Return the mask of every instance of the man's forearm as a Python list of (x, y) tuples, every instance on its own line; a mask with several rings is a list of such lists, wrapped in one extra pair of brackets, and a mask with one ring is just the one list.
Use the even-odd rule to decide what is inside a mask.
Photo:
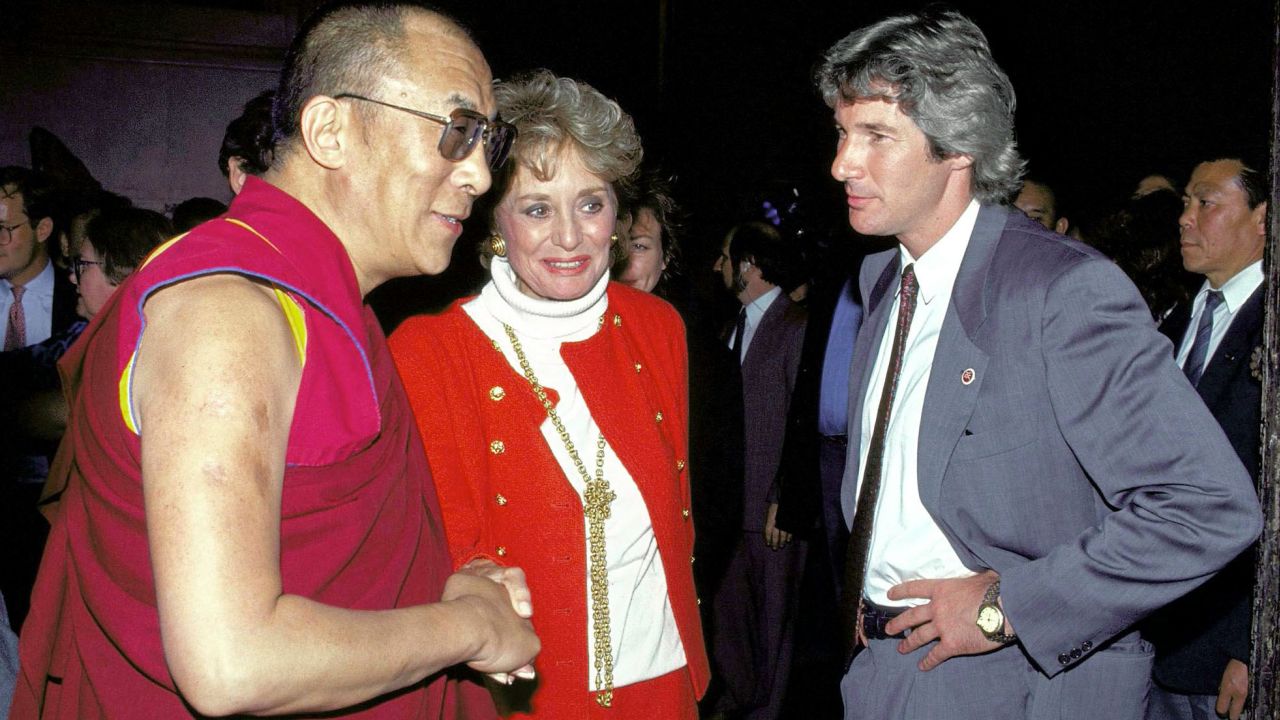
[(410, 685), (444, 668), (471, 660), (479, 650), (482, 638), (493, 630), (482, 627), (481, 616), (465, 599), (386, 611), (356, 611), (327, 606), (299, 596), (283, 595), (276, 602), (270, 614), (257, 620), (248, 619), (239, 627), (210, 631), (205, 651), (195, 657), (179, 658), (166, 645), (166, 655), (181, 693), (197, 710), (210, 715), (316, 712), (343, 708)]

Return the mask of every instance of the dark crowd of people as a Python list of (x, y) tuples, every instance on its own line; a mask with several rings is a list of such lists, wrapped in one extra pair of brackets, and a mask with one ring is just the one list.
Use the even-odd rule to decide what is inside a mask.
[[(1182, 177), (1152, 173), (1098, 217), (1084, 217), (1070, 188), (1029, 171), (1014, 142), (1014, 89), (974, 22), (943, 8), (887, 18), (849, 33), (821, 57), (813, 81), (838, 130), (830, 174), (843, 190), (848, 227), (818, 228), (798, 192), (767, 197), (741, 216), (721, 218), (713, 263), (699, 259), (677, 180), (646, 158), (637, 125), (604, 89), (538, 69), (496, 81), (469, 31), (437, 9), (399, 2), (328, 4), (302, 25), (275, 88), (252, 97), (228, 128), (216, 162), (234, 199), (191, 198), (159, 214), (91, 181), (17, 167), (0, 168), (1, 511), (6, 550), (0, 572), (0, 705), (14, 718), (160, 718), (265, 714), (375, 718), (1049, 719), (1071, 715), (1151, 720), (1247, 717), (1254, 548), (1263, 523), (1258, 497), (1267, 161), (1248, 145), (1209, 149)], [(418, 297), (410, 311), (373, 291), (394, 278), (437, 275), (463, 262), (466, 292)]]

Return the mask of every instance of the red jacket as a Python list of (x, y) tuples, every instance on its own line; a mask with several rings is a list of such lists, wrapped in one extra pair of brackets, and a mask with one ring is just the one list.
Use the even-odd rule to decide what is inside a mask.
[[(440, 315), (412, 317), (393, 334), (390, 342), (424, 440), (444, 517), (449, 547), (458, 566), (480, 555), (524, 569), (534, 602), (533, 623), (543, 644), (535, 665), (539, 678), (530, 714), (555, 718), (585, 717), (590, 703), (585, 538), (582, 504), (539, 430), (547, 414), (524, 377), (517, 373), (461, 307), (462, 300)], [(662, 560), (671, 604), (697, 695), (705, 690), (709, 675), (691, 569), (694, 529), (689, 514), (687, 356), (683, 326), (676, 312), (661, 299), (612, 282), (600, 331), (584, 341), (563, 344), (561, 354), (574, 376), (598, 426), (639, 487), (648, 508)], [(546, 390), (554, 403), (559, 398), (551, 387)]]

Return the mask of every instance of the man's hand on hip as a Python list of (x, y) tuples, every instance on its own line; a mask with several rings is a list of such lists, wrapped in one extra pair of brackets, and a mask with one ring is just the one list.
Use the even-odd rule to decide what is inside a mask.
[(928, 602), (905, 611), (886, 625), (885, 631), (891, 635), (912, 628), (911, 632), (899, 645), (899, 652), (906, 654), (936, 640), (936, 644), (919, 664), (921, 671), (931, 670), (951, 657), (986, 653), (1003, 646), (986, 638), (976, 623), (979, 607), (982, 603), (987, 587), (1000, 577), (993, 570), (962, 578), (912, 580), (897, 585), (889, 590), (887, 596), (892, 600), (923, 598)]

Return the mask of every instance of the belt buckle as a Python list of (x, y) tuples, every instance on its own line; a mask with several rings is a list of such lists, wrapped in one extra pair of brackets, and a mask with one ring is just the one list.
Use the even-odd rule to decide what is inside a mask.
[(889, 621), (901, 614), (905, 609), (890, 613), (883, 610), (863, 598), (861, 602), (862, 610), (862, 631), (868, 640), (875, 639), (902, 639), (911, 633), (909, 628), (895, 635), (888, 634), (885, 628)]

